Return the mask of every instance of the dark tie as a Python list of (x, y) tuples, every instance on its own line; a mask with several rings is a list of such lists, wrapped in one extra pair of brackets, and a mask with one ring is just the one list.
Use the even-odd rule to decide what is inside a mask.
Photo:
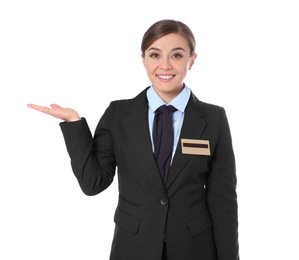
[(170, 166), (172, 156), (173, 146), (173, 141), (174, 137), (173, 130), (172, 116), (173, 112), (177, 110), (175, 107), (171, 106), (162, 105), (157, 109), (155, 113), (153, 133), (153, 137), (155, 152), (155, 156), (160, 173), (164, 184), (166, 183)]

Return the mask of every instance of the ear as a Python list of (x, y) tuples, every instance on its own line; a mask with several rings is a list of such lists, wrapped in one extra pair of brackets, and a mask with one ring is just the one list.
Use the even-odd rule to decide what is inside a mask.
[(143, 53), (141, 53), (141, 56), (143, 64), (144, 66), (145, 61)]
[(198, 54), (194, 53), (191, 58), (191, 60), (189, 66), (189, 71), (191, 69), (197, 57), (197, 55)]

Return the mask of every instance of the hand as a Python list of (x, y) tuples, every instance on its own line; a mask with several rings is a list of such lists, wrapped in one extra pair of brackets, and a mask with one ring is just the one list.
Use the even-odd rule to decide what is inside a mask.
[(40, 106), (32, 104), (28, 104), (27, 107), (28, 107), (52, 116), (59, 119), (69, 122), (77, 121), (81, 119), (79, 115), (74, 109), (68, 108), (63, 108), (56, 104), (52, 104), (51, 103), (50, 108), (44, 106)]

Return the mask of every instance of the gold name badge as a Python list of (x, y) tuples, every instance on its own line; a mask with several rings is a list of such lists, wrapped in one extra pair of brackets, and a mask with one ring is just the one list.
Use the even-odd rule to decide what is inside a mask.
[(181, 139), (181, 141), (182, 153), (184, 154), (203, 155), (210, 156), (210, 147), (209, 140), (205, 140), (187, 139)]

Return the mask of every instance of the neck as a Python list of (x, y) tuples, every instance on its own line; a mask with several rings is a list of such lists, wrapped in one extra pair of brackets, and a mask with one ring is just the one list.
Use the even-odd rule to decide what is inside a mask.
[(156, 92), (166, 104), (169, 104), (174, 98), (178, 96), (183, 89), (185, 85), (183, 83), (182, 87), (176, 89), (172, 91), (166, 92), (168, 91), (160, 91), (158, 90), (153, 86)]

